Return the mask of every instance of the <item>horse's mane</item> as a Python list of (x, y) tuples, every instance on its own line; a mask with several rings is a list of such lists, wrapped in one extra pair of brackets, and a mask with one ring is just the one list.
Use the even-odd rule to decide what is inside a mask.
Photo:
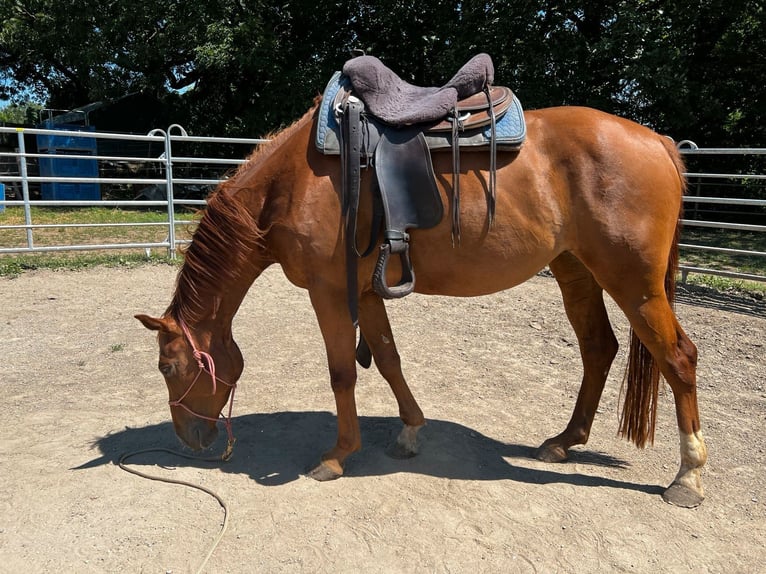
[(253, 276), (263, 262), (259, 256), (263, 247), (266, 231), (259, 228), (255, 215), (247, 209), (239, 194), (253, 187), (253, 181), (248, 175), (254, 173), (262, 162), (267, 158), (308, 121), (313, 117), (320, 100), (316, 99), (311, 109), (298, 120), (286, 128), (268, 137), (269, 141), (257, 148), (229, 179), (220, 184), (208, 199), (206, 207), (184, 256), (184, 263), (178, 274), (174, 296), (166, 313), (188, 323), (197, 322), (211, 311), (209, 299), (204, 295), (221, 291), (221, 286), (229, 284), (244, 276)]
[(205, 294), (220, 291), (220, 286), (235, 280), (258, 264), (255, 254), (264, 236), (253, 217), (236, 197), (224, 192), (220, 188), (209, 197), (207, 206), (189, 245), (184, 254), (184, 263), (177, 276), (175, 292), (167, 313), (188, 323), (199, 321), (210, 310)]

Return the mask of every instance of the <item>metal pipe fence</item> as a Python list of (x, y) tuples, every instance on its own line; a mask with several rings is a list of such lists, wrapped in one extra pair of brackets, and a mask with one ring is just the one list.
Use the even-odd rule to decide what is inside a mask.
[[(0, 193), (0, 207), (23, 207), (24, 224), (0, 224), (0, 230), (23, 231), (26, 237), (23, 245), (6, 246), (0, 243), (0, 254), (121, 249), (165, 249), (170, 258), (176, 257), (178, 247), (189, 240), (176, 238), (176, 228), (195, 222), (182, 214), (186, 208), (205, 205), (200, 193), (196, 199), (185, 198), (178, 192), (189, 186), (204, 189), (225, 180), (225, 172), (243, 163), (251, 148), (267, 141), (263, 139), (191, 136), (175, 123), (166, 130), (155, 129), (146, 135), (124, 134), (74, 130), (0, 127), (0, 135), (7, 134), (16, 141), (15, 151), (0, 151), (0, 161), (16, 168), (0, 170), (0, 183), (20, 189), (19, 198), (7, 200)], [(756, 281), (766, 281), (766, 276), (737, 269), (735, 264), (725, 264), (722, 270), (689, 262), (691, 252), (706, 252), (728, 261), (738, 257), (766, 259), (766, 174), (762, 165), (754, 168), (712, 172), (707, 164), (703, 170), (685, 172), (690, 191), (684, 199), (685, 214), (681, 221), (686, 231), (681, 244), (681, 269), (683, 281), (691, 273), (709, 274)], [(96, 207), (136, 208), (145, 207), (164, 208), (165, 218), (160, 222), (137, 223), (35, 223), (33, 207)], [(168, 235), (161, 241), (41, 245), (35, 243), (35, 232), (54, 229), (107, 228), (165, 228)], [(135, 199), (50, 199), (33, 197), (33, 187), (47, 184), (95, 184), (135, 189), (164, 189), (166, 197)], [(27, 151), (27, 138), (41, 136), (65, 138), (93, 138), (98, 141), (127, 142), (124, 154), (113, 152), (120, 144), (109, 146), (112, 153), (85, 155), (78, 153), (46, 153)], [(701, 148), (686, 139), (677, 145), (687, 161), (719, 157), (749, 159), (766, 157), (766, 148)], [(77, 162), (90, 161), (99, 163), (99, 176), (40, 175), (39, 162), (48, 160)], [(687, 236), (694, 229), (712, 230), (729, 234), (746, 233), (756, 238), (754, 246), (710, 244), (698, 238), (691, 243)], [(191, 144), (215, 146), (216, 154), (175, 156), (175, 151)], [(110, 177), (105, 167), (112, 164), (128, 166), (131, 173)], [(220, 157), (223, 146), (248, 149), (236, 157)], [(142, 156), (135, 153), (137, 144), (145, 145), (150, 152)], [(742, 217), (750, 217), (750, 222), (743, 222)], [(198, 167), (198, 173), (188, 173)]]
[[(0, 230), (25, 230), (26, 244), (10, 246), (0, 244), (0, 254), (14, 254), (67, 251), (131, 249), (166, 249), (169, 257), (175, 258), (178, 246), (189, 241), (176, 238), (176, 226), (193, 224), (194, 221), (179, 214), (179, 209), (205, 205), (204, 199), (176, 198), (176, 191), (186, 186), (211, 187), (225, 180), (224, 172), (243, 163), (251, 148), (269, 140), (253, 138), (209, 137), (189, 136), (181, 126), (174, 124), (166, 130), (156, 129), (145, 135), (82, 131), (75, 129), (49, 129), (0, 127), (0, 135), (9, 134), (16, 142), (15, 151), (0, 151), (0, 160), (5, 161), (6, 169), (0, 172), (0, 184), (20, 190), (19, 198), (8, 200), (0, 193), (0, 208), (22, 206), (25, 220), (23, 224), (0, 225)], [(34, 207), (114, 207), (125, 208), (164, 207), (167, 214), (166, 221), (151, 223), (34, 223)], [(35, 230), (107, 227), (163, 227), (168, 230), (164, 241), (128, 242), (93, 244), (36, 245)], [(65, 153), (36, 153), (27, 151), (28, 138), (39, 136), (119, 141), (144, 144), (151, 150), (153, 146), (161, 150), (160, 154), (141, 156), (136, 155)], [(83, 199), (79, 198), (51, 199), (33, 197), (33, 186), (43, 186), (47, 184), (102, 184), (142, 189), (164, 189), (165, 197), (161, 199)], [(174, 156), (174, 146), (191, 143), (216, 145), (231, 144), (249, 149), (238, 157), (222, 157)], [(39, 164), (43, 161), (98, 162), (100, 175), (42, 175)], [(131, 166), (136, 171), (148, 172), (141, 176), (129, 175), (110, 177), (102, 175), (103, 166), (114, 162)], [(208, 177), (174, 177), (174, 167), (207, 166)], [(32, 173), (36, 161), (37, 175)], [(210, 171), (216, 172), (213, 178), (209, 175)]]
[[(711, 163), (711, 158), (725, 158), (728, 171), (717, 172), (701, 171), (689, 171), (684, 174), (688, 183), (688, 192), (684, 199), (685, 214), (681, 221), (685, 230), (680, 244), (682, 281), (686, 281), (690, 273), (715, 275), (746, 280), (766, 282), (766, 275), (738, 270), (735, 263), (729, 262), (721, 269), (689, 263), (689, 254), (696, 251), (718, 255), (723, 258), (746, 257), (766, 262), (766, 176), (761, 158), (766, 158), (766, 148), (700, 148), (693, 141), (683, 140), (676, 145), (686, 161), (704, 162)], [(706, 244), (698, 241), (688, 243), (687, 232), (696, 228), (729, 232), (730, 238), (737, 234), (747, 233), (755, 247), (748, 248)], [(732, 159), (737, 164), (736, 173), (732, 173)], [(726, 208), (736, 206), (736, 210)], [(727, 217), (730, 221), (721, 221)]]

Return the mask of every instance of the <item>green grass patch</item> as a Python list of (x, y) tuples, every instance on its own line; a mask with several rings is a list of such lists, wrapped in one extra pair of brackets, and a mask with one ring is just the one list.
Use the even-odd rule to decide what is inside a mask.
[(164, 253), (148, 255), (140, 253), (118, 253), (74, 252), (60, 255), (53, 255), (45, 253), (38, 253), (17, 255), (9, 254), (0, 256), (0, 277), (12, 278), (18, 276), (27, 271), (43, 269), (73, 271), (90, 269), (95, 267), (134, 268), (141, 265), (156, 264), (178, 265), (183, 260), (179, 258), (174, 260), (168, 258)]
[[(163, 211), (145, 210), (129, 210), (114, 208), (65, 208), (32, 207), (31, 212), (32, 225), (68, 225), (73, 227), (45, 227), (31, 230), (35, 247), (45, 247), (71, 245), (104, 245), (132, 243), (160, 243), (166, 241), (168, 236), (167, 213)], [(27, 233), (25, 228), (7, 229), (0, 228), (0, 248), (23, 248), (27, 246)], [(0, 213), (0, 226), (25, 225), (25, 215), (22, 207), (10, 207)], [(190, 238), (195, 224), (175, 224), (175, 236), (180, 239)], [(191, 213), (176, 215), (190, 221), (194, 218)], [(103, 225), (103, 227), (79, 227), (79, 225)], [(131, 224), (131, 226), (109, 226), (115, 224)]]
[[(71, 227), (49, 227), (32, 230), (34, 247), (49, 247), (71, 245), (107, 245), (137, 243), (165, 243), (168, 237), (167, 214), (164, 210), (137, 209), (131, 210), (103, 207), (80, 208), (76, 207), (32, 207), (31, 212), (33, 225), (63, 225), (141, 224), (137, 226)], [(149, 263), (171, 263), (166, 247), (155, 247), (148, 250), (144, 248), (110, 249), (79, 251), (33, 252), (0, 254), (0, 276), (14, 277), (28, 270), (40, 269), (69, 270), (87, 269), (98, 266), (129, 267)], [(26, 229), (0, 229), (0, 248), (24, 248), (28, 246)], [(10, 207), (0, 213), (0, 226), (25, 225), (25, 215), (22, 207)], [(175, 231), (177, 239), (189, 239), (196, 225), (192, 224), (176, 224)], [(181, 214), (184, 219), (193, 220), (193, 213)]]
[(719, 292), (732, 293), (736, 293), (760, 300), (766, 297), (766, 282), (762, 283), (712, 275), (694, 273), (690, 273), (685, 282), (687, 284), (707, 287)]
[[(758, 232), (686, 227), (683, 231), (681, 243), (751, 251), (766, 253), (766, 233)], [(725, 253), (687, 248), (682, 248), (680, 257), (682, 264), (698, 267), (747, 273), (766, 276), (766, 256), (754, 256)]]

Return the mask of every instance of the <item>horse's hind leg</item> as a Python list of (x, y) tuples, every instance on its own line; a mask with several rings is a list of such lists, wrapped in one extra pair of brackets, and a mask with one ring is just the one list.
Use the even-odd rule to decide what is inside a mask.
[(362, 333), (369, 347), (379, 371), (391, 387), (398, 404), (400, 417), (404, 423), (404, 427), (398, 437), (396, 442), (388, 451), (390, 455), (400, 459), (417, 455), (417, 433), (425, 423), (424, 417), (403, 376), (400, 359), (394, 340), (384, 303), (380, 297), (373, 293), (367, 293), (360, 298), (359, 311), (359, 320)]
[(566, 312), (578, 340), (583, 366), (583, 378), (574, 410), (566, 429), (560, 434), (545, 441), (537, 450), (536, 458), (548, 462), (561, 462), (567, 459), (567, 451), (571, 446), (586, 443), (610, 367), (617, 352), (618, 344), (612, 330), (603, 300), (603, 292), (591, 273), (579, 260), (569, 253), (564, 253), (550, 263), (550, 267), (560, 287)]
[(707, 450), (701, 431), (696, 388), (697, 349), (682, 329), (665, 295), (656, 295), (651, 298), (632, 296), (627, 304), (624, 297), (614, 297), (628, 318), (636, 334), (651, 354), (672, 390), (674, 396), (677, 422), (679, 431), (681, 461), (680, 468), (673, 482), (663, 494), (665, 501), (681, 506), (692, 507), (699, 505), (705, 499), (701, 479), (701, 469), (707, 460)]

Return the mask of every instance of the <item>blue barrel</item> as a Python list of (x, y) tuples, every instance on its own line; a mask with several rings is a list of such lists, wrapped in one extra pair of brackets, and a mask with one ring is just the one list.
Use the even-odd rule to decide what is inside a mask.
[[(38, 150), (42, 153), (47, 154), (52, 157), (40, 158), (39, 163), (40, 175), (44, 177), (64, 177), (95, 178), (99, 176), (97, 159), (86, 159), (97, 154), (97, 147), (96, 138), (86, 136), (52, 135), (37, 135)], [(83, 183), (53, 182), (41, 184), (41, 195), (43, 200), (101, 200), (100, 183)], [(72, 131), (95, 131), (93, 126), (52, 125), (46, 121), (45, 128)], [(84, 158), (56, 158), (55, 155), (76, 155)]]

